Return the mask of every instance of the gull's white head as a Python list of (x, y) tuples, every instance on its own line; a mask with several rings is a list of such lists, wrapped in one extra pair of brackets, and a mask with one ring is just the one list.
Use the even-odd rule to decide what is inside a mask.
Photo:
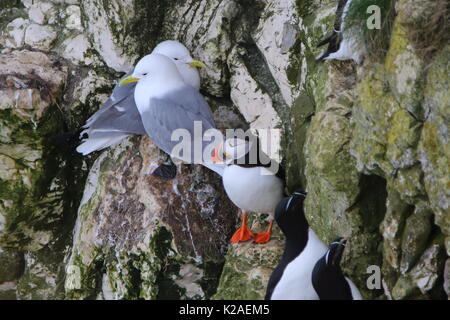
[(166, 83), (171, 82), (184, 82), (176, 66), (171, 59), (163, 55), (153, 53), (142, 58), (137, 64), (132, 75), (123, 79), (120, 83), (121, 85), (144, 80), (151, 79), (158, 81), (161, 81)]
[(193, 87), (198, 90), (200, 86), (200, 78), (197, 67), (201, 68), (206, 66), (201, 62), (192, 58), (190, 52), (184, 45), (177, 41), (171, 40), (167, 40), (158, 44), (151, 53), (157, 53), (169, 57), (176, 65), (184, 81), (189, 85)]
[(184, 45), (177, 41), (171, 40), (167, 40), (158, 44), (151, 53), (156, 53), (164, 55), (174, 60), (175, 63), (184, 63), (186, 64), (192, 62), (193, 60), (188, 49)]

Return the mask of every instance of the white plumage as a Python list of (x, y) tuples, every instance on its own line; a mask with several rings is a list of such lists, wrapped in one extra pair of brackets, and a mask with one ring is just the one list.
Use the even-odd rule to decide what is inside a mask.
[(328, 248), (317, 236), (313, 230), (309, 227), (308, 232), (308, 241), (305, 248), (303, 250), (294, 260), (287, 265), (280, 280), (274, 290), (271, 299), (274, 300), (318, 300), (319, 298), (312, 285), (311, 279), (313, 269), (317, 261), (327, 252)]
[[(134, 100), (135, 84), (127, 84), (129, 85), (115, 87), (111, 96), (99, 110), (86, 121), (80, 136), (87, 134), (88, 138), (83, 140), (82, 144), (77, 147), (77, 151), (85, 155), (95, 151), (101, 150), (119, 142), (123, 139), (131, 134), (146, 134)], [(170, 40), (162, 42), (155, 47), (152, 53), (157, 53), (170, 58), (176, 66), (184, 82), (198, 91), (200, 87), (200, 77), (197, 68), (189, 64), (196, 61), (192, 58), (187, 48), (182, 44), (176, 41)], [(132, 69), (125, 77), (130, 75), (133, 71)], [(105, 134), (107, 131), (109, 135)]]
[(339, 50), (330, 54), (323, 59), (326, 60), (352, 60), (359, 64), (363, 62), (365, 51), (364, 42), (361, 35), (362, 30), (361, 30), (356, 26), (349, 26), (348, 20), (348, 14), (349, 10), (352, 0), (348, 0), (343, 10), (341, 28), (340, 26), (340, 31), (342, 35), (342, 39), (339, 45)]
[(235, 165), (230, 165), (224, 168), (223, 179), (223, 184), (226, 192), (231, 201), (238, 207), (246, 212), (263, 213), (267, 213), (273, 215), (276, 206), (283, 196), (283, 182), (270, 171), (263, 167), (256, 167), (248, 168)]
[[(216, 148), (214, 157), (216, 164), (222, 158), (221, 162), (227, 164), (224, 168), (222, 177), (224, 188), (229, 198), (242, 212), (242, 225), (234, 234), (231, 239), (232, 243), (244, 242), (254, 238), (255, 243), (265, 243), (269, 241), (273, 224), (273, 217), (274, 211), (278, 203), (283, 197), (284, 182), (274, 173), (259, 162), (260, 157), (258, 145), (252, 150), (252, 143), (239, 138), (232, 138), (226, 140), (222, 145)], [(265, 213), (270, 214), (268, 231), (254, 234), (247, 225), (247, 216), (249, 212), (256, 213)]]

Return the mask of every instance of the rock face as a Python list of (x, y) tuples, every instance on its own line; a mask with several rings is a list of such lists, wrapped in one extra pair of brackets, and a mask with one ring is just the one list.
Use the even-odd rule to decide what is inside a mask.
[[(450, 263), (449, 162), (449, 68), (448, 21), (443, 0), (395, 0), (395, 15), (383, 15), (389, 31), (382, 33), (388, 46), (378, 54), (368, 54), (362, 66), (346, 61), (316, 62), (318, 44), (332, 29), (336, 2), (312, 0), (287, 1), (207, 0), (171, 1), (117, 0), (99, 1), (6, 1), (0, 7), (0, 299), (262, 299), (269, 276), (283, 250), (283, 236), (276, 227), (272, 241), (265, 245), (252, 244), (228, 245), (228, 240), (237, 224), (238, 210), (226, 199), (219, 176), (199, 166), (179, 165), (176, 180), (162, 181), (148, 174), (165, 158), (147, 137), (133, 137), (109, 149), (83, 158), (75, 152), (76, 138), (67, 132), (75, 132), (109, 95), (116, 79), (163, 39), (176, 39), (186, 44), (195, 57), (209, 66), (201, 71), (202, 88), (221, 128), (279, 129), (281, 133), (280, 157), (287, 172), (286, 192), (302, 187), (308, 191), (305, 208), (308, 221), (323, 241), (328, 242), (339, 236), (347, 237), (348, 243), (341, 266), (367, 299), (445, 299), (449, 294)], [(251, 221), (256, 232), (266, 228), (265, 217), (253, 216)], [(380, 287), (369, 286), (374, 268), (381, 270)], [(434, 30), (429, 21), (438, 21), (444, 30)], [(366, 38), (369, 47), (377, 36)]]
[(176, 179), (167, 182), (148, 174), (155, 169), (161, 159), (159, 150), (146, 138), (142, 140), (126, 141), (109, 152), (105, 152), (96, 160), (89, 174), (85, 191), (80, 207), (74, 234), (74, 241), (67, 267), (70, 272), (66, 280), (66, 293), (68, 298), (87, 298), (96, 296), (101, 281), (100, 297), (106, 299), (128, 299), (132, 298), (161, 299), (205, 299), (211, 296), (218, 282), (230, 235), (236, 222), (237, 213), (225, 196), (219, 181), (213, 173), (199, 166), (183, 166)]

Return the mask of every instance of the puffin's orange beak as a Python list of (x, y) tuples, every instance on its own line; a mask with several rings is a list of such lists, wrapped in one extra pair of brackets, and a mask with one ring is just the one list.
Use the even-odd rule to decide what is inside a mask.
[(224, 160), (223, 156), (228, 157), (229, 155), (229, 154), (225, 152), (225, 153), (222, 152), (223, 146), (223, 144), (220, 144), (219, 146), (214, 149), (212, 155), (212, 159), (213, 163), (224, 163), (225, 159)]
[(213, 150), (212, 159), (213, 163), (216, 163), (223, 162), (223, 158), (222, 160), (219, 156), (220, 152), (218, 151), (221, 149), (222, 145), (220, 145)]

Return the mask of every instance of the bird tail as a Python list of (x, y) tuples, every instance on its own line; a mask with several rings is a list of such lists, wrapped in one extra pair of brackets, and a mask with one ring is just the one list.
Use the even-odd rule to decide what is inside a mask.
[(80, 154), (86, 155), (92, 152), (101, 150), (119, 142), (129, 135), (121, 132), (90, 132), (88, 138), (84, 140), (82, 144), (81, 144), (76, 148), (77, 152), (82, 153)]
[(339, 43), (338, 34), (335, 30), (331, 35), (327, 37), (318, 44), (317, 47), (318, 48), (325, 45), (326, 44), (328, 44), (328, 47), (323, 54), (316, 58), (316, 61), (319, 62), (324, 60), (327, 58), (329, 58), (330, 54), (334, 53), (335, 52), (339, 49)]

